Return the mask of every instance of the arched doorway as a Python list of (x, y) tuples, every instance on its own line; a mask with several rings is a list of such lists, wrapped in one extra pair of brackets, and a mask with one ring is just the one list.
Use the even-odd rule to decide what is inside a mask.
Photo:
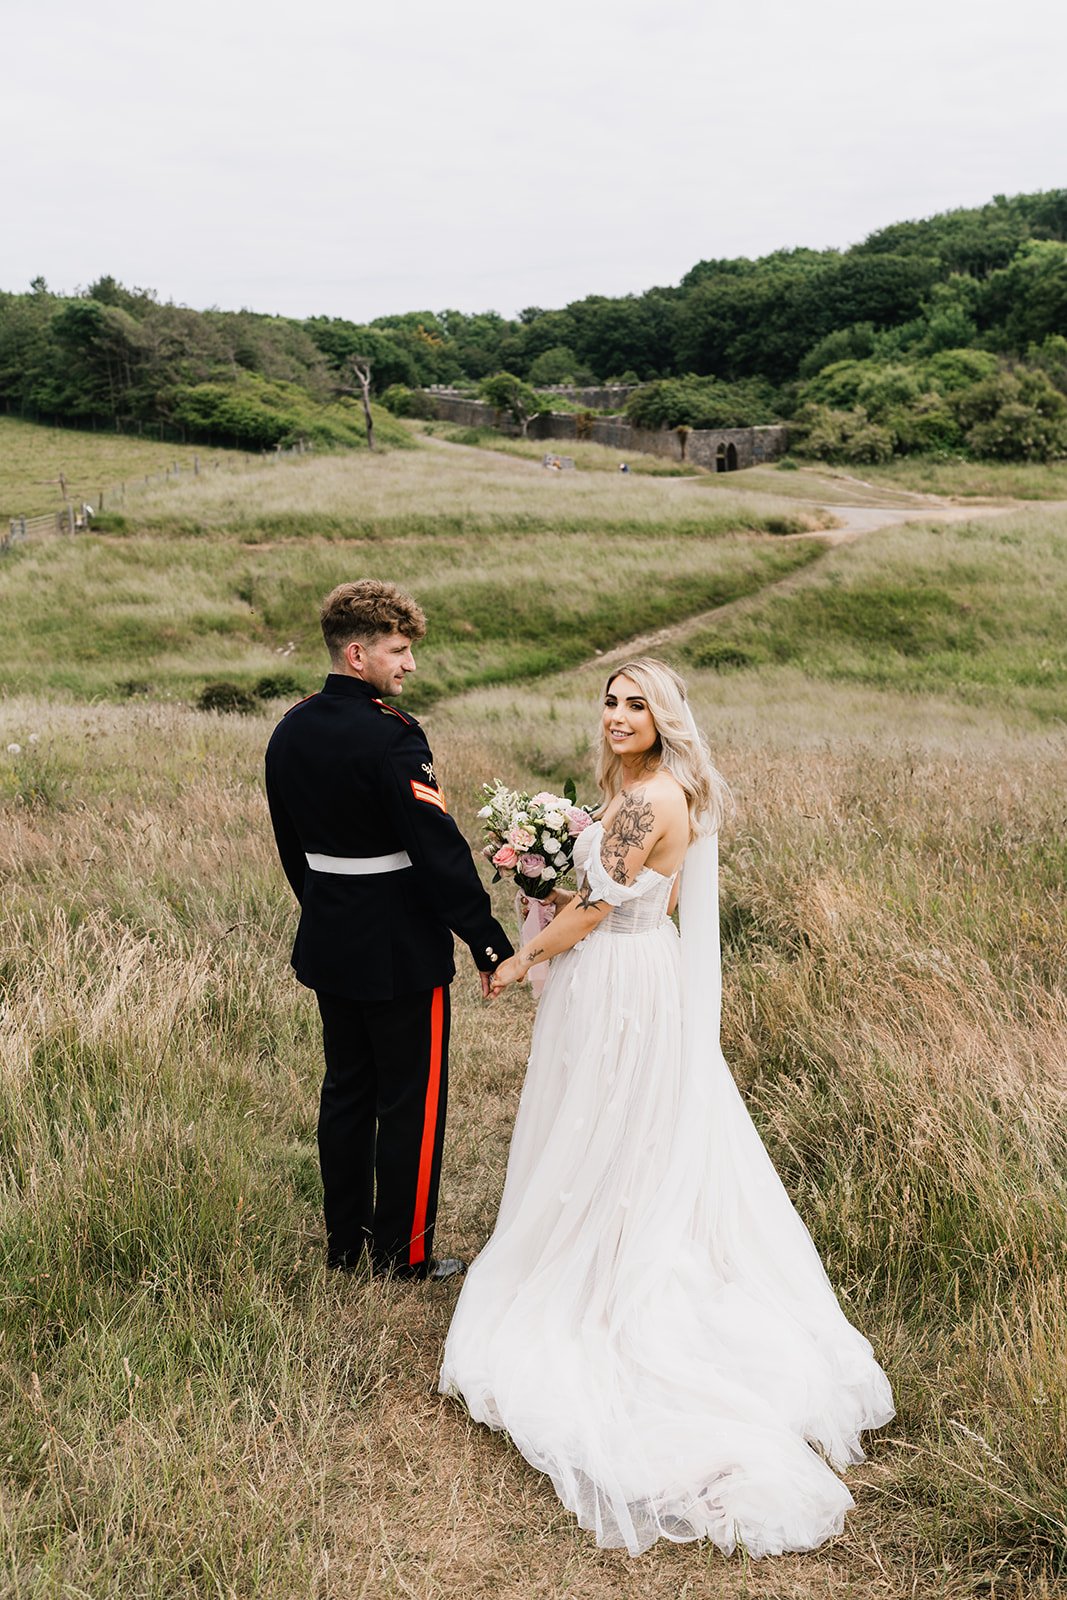
[(738, 460), (737, 451), (735, 446), (732, 442), (728, 444), (726, 451), (726, 471), (736, 471), (738, 466)]
[(715, 461), (715, 469), (717, 473), (727, 471), (727, 451), (725, 443), (721, 442), (717, 447)]

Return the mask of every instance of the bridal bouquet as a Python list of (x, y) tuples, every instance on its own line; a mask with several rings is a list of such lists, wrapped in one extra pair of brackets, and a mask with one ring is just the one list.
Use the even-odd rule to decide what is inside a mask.
[(575, 840), (592, 820), (590, 807), (577, 805), (574, 784), (568, 780), (563, 797), (545, 791), (532, 796), (509, 790), (500, 780), (482, 785), (487, 801), (478, 814), (484, 823), (484, 855), (495, 869), (494, 883), (504, 876), (513, 878), (517, 889), (530, 900), (545, 900), (572, 865)]

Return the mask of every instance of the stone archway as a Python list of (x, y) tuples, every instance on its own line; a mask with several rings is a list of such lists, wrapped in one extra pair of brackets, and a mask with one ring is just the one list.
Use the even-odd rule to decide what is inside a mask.
[(736, 471), (738, 467), (738, 456), (736, 446), (731, 442), (727, 445), (726, 452), (726, 471)]
[(715, 458), (715, 469), (717, 473), (728, 471), (727, 458), (727, 449), (724, 442), (720, 442), (717, 447)]

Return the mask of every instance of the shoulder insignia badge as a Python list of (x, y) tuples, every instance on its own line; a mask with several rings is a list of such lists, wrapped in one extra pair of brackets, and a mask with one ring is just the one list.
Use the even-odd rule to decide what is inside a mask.
[(373, 702), (382, 712), (393, 715), (406, 724), (412, 725), (412, 719), (406, 716), (393, 706), (385, 704), (381, 699), (374, 697)]
[(447, 814), (447, 808), (444, 797), (440, 790), (412, 778), (410, 784), (413, 795), (416, 800), (435, 806)]

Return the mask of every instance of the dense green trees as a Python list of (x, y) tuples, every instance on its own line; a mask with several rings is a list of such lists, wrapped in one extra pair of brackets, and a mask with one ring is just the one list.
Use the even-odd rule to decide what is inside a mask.
[[(527, 307), (515, 320), (487, 313), (412, 311), (362, 324), (324, 316), (298, 321), (248, 312), (190, 311), (106, 275), (72, 297), (55, 295), (37, 278), (27, 294), (0, 294), (0, 405), (23, 415), (200, 437), (286, 439), (318, 419), (320, 437), (347, 422), (327, 415), (355, 355), (370, 362), (374, 393), (411, 393), (442, 384), (477, 386), (501, 373), (513, 384), (604, 383), (623, 376), (647, 386), (632, 402), (631, 415), (647, 426), (722, 426), (795, 417), (800, 441), (856, 461), (916, 449), (1057, 454), (1063, 449), (1059, 402), (1067, 393), (1067, 190), (994, 199), (986, 206), (890, 225), (848, 251), (780, 250), (761, 259), (701, 260), (676, 286), (615, 298), (592, 294), (561, 308)], [(970, 408), (958, 395), (979, 390)]]

